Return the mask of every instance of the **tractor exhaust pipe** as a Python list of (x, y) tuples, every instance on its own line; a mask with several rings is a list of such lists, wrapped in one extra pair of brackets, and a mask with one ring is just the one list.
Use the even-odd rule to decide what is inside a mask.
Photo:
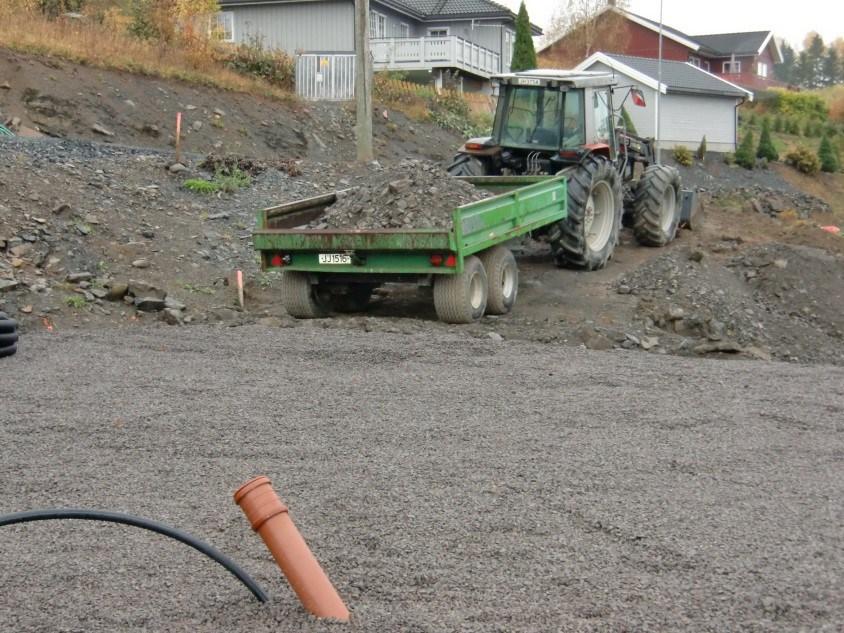
[(271, 486), (270, 480), (265, 476), (258, 476), (247, 482), (234, 493), (234, 500), (249, 520), (254, 531), (260, 535), (306, 610), (320, 618), (331, 618), (344, 622), (349, 620), (349, 611), (315, 558), (288, 514), (288, 510)]

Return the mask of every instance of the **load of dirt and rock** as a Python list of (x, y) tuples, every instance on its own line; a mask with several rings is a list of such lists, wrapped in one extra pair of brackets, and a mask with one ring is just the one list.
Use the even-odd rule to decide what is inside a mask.
[(430, 162), (414, 160), (401, 161), (397, 167), (373, 172), (360, 178), (358, 184), (337, 193), (338, 201), (326, 209), (325, 213), (310, 224), (308, 228), (323, 229), (385, 229), (450, 228), (454, 211), (457, 207), (489, 197), (490, 194), (467, 183), (452, 178), (439, 166)]

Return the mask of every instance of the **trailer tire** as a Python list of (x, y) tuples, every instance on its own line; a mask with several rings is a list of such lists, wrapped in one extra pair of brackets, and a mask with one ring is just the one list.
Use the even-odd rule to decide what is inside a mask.
[(664, 246), (675, 238), (681, 217), (680, 178), (678, 170), (672, 167), (663, 165), (652, 165), (645, 170), (636, 188), (633, 209), (633, 231), (638, 242), (643, 245), (657, 247)]
[(487, 167), (482, 161), (475, 157), (470, 155), (461, 153), (456, 155), (452, 162), (447, 168), (447, 172), (452, 176), (462, 176), (475, 177), (487, 175)]
[(346, 313), (355, 313), (365, 311), (369, 304), (372, 296), (373, 286), (369, 284), (358, 283), (349, 284), (342, 294), (336, 294), (332, 296), (332, 306), (337, 312)]
[(329, 315), (329, 303), (323, 293), (321, 293), (317, 285), (311, 283), (311, 279), (308, 274), (297, 271), (285, 271), (282, 276), (280, 287), (282, 302), (286, 310), (292, 317), (302, 319), (324, 318)]
[(471, 256), (464, 259), (464, 270), (461, 274), (437, 275), (434, 281), (433, 292), (435, 309), (439, 319), (446, 323), (459, 324), (467, 324), (477, 321), (483, 316), (487, 306), (488, 288), (487, 276), (483, 265), (478, 257)]
[(510, 250), (503, 246), (497, 245), (479, 254), (478, 256), (485, 270), (488, 280), (488, 293), (486, 313), (493, 315), (503, 315), (509, 313), (516, 301), (518, 290), (518, 268), (515, 258)]
[(17, 333), (17, 324), (15, 320), (9, 319), (5, 313), (0, 312), (0, 358), (14, 355), (17, 351), (18, 334)]
[(568, 267), (589, 270), (596, 270), (604, 267), (612, 256), (619, 239), (623, 201), (621, 179), (613, 164), (602, 156), (591, 155), (586, 158), (582, 164), (570, 172), (568, 180), (568, 217), (549, 227), (548, 238), (556, 264), (561, 267)]

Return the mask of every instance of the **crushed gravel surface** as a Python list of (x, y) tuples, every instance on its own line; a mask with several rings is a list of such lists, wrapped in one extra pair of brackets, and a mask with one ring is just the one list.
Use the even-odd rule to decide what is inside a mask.
[[(458, 338), (446, 333), (415, 336), (299, 329), (150, 327), (130, 334), (114, 330), (28, 335), (15, 358), (0, 360), (0, 444), (5, 448), (0, 467), (1, 513), (48, 507), (85, 507), (127, 512), (164, 521), (203, 538), (241, 563), (271, 595), (272, 603), (260, 605), (224, 571), (186, 547), (138, 530), (94, 523), (46, 523), (4, 528), (0, 546), (0, 629), (11, 631), (166, 631), (170, 632), (391, 631), (839, 631), (844, 618), (844, 549), (842, 543), (844, 369), (757, 362), (730, 363)], [(346, 628), (307, 617), (231, 498), (232, 490), (259, 472), (270, 475), (302, 532), (353, 612)]]
[(338, 201), (326, 210), (324, 215), (310, 224), (310, 228), (378, 229), (451, 228), (453, 212), (457, 207), (489, 197), (490, 194), (467, 183), (453, 179), (439, 166), (426, 161), (406, 160), (396, 168), (373, 172), (369, 180), (359, 180), (352, 188), (338, 193)]

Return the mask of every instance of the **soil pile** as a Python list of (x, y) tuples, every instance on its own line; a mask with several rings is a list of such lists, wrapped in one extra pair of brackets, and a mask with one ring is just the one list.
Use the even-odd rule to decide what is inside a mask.
[(408, 160), (401, 162), (397, 168), (377, 172), (352, 188), (338, 193), (338, 201), (326, 210), (324, 215), (310, 224), (309, 228), (375, 229), (450, 228), (454, 208), (489, 197), (490, 194), (467, 183), (451, 178), (440, 166), (424, 161)]
[(658, 336), (659, 344), (675, 353), (725, 353), (748, 354), (756, 357), (805, 362), (844, 363), (841, 341), (844, 336), (844, 282), (841, 259), (822, 250), (778, 244), (766, 244), (745, 249), (723, 263), (695, 250), (675, 250), (655, 259), (620, 281), (616, 288), (620, 294), (636, 294), (640, 299), (638, 311), (646, 329)]

